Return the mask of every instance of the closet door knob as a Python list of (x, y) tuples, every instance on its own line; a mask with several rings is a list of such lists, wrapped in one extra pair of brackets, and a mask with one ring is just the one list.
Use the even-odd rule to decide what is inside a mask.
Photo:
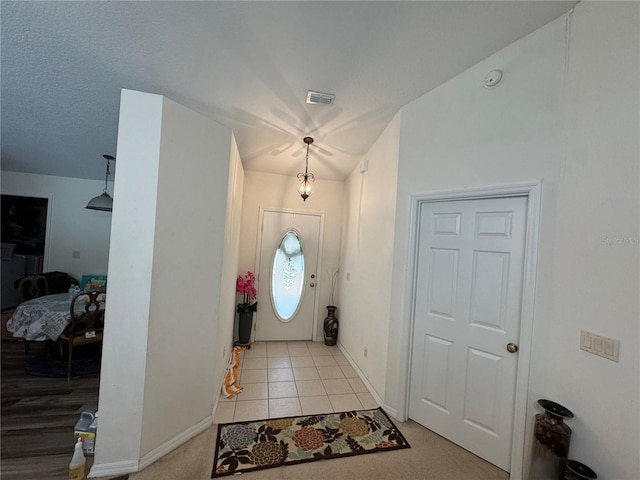
[(510, 353), (516, 353), (518, 350), (518, 346), (514, 343), (509, 342), (506, 346), (507, 351)]

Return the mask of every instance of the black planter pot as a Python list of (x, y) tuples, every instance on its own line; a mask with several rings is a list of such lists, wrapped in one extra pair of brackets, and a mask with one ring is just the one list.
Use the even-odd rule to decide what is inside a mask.
[(250, 343), (252, 326), (253, 320), (253, 312), (239, 312), (239, 344), (243, 345), (247, 345)]

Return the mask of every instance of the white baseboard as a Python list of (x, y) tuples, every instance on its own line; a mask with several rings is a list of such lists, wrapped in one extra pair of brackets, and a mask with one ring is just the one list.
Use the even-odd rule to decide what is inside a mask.
[(129, 461), (124, 461), (102, 464), (94, 464), (91, 469), (88, 478), (108, 477), (137, 472), (139, 469), (139, 462), (135, 460), (131, 460)]
[(352, 367), (356, 372), (378, 404), (382, 406), (385, 411), (387, 410), (382, 399), (369, 382), (364, 374), (344, 348), (341, 343), (337, 343), (337, 345), (340, 350), (350, 363)]
[(346, 351), (342, 345), (339, 342), (337, 345), (340, 350), (350, 363), (352, 367), (356, 372), (378, 404), (382, 407), (385, 412), (394, 419), (402, 422), (406, 420), (399, 418), (398, 415), (397, 409), (390, 406), (384, 403), (382, 399), (368, 381), (364, 374), (361, 370), (356, 364), (353, 359)]
[(139, 461), (134, 460), (102, 464), (94, 464), (91, 469), (88, 477), (91, 478), (103, 477), (137, 472), (142, 470), (173, 450), (208, 428), (212, 425), (212, 416), (210, 415), (193, 426), (180, 433), (142, 457)]
[(406, 421), (398, 417), (398, 414), (397, 409), (385, 404), (381, 405), (385, 412), (394, 419), (399, 421), (401, 422)]
[(177, 435), (168, 441), (161, 445), (142, 457), (139, 462), (139, 470), (142, 470), (157, 460), (205, 430), (211, 426), (213, 419), (210, 414), (198, 423)]

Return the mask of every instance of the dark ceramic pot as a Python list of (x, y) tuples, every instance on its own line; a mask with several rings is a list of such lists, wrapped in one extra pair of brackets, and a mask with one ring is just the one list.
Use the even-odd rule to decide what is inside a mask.
[(564, 423), (564, 419), (574, 417), (573, 413), (561, 405), (546, 399), (539, 399), (538, 404), (544, 408), (545, 412), (535, 416), (535, 448), (532, 467), (532, 479), (562, 480), (565, 472), (571, 437), (571, 428)]
[(566, 469), (564, 479), (567, 480), (590, 480), (597, 479), (597, 474), (587, 466), (581, 463), (574, 460), (568, 460), (566, 465)]
[(327, 306), (328, 316), (324, 320), (324, 341), (325, 345), (330, 346), (336, 345), (338, 334), (338, 330), (339, 324), (338, 320), (335, 315), (337, 307), (333, 306)]

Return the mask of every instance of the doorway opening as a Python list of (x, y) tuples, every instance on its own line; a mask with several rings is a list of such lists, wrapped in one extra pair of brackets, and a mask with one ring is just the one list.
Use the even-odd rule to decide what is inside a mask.
[(46, 247), (47, 226), (49, 199), (45, 198), (2, 194), (0, 199), (1, 209), (1, 242), (3, 246), (1, 279), (2, 293), (2, 309), (13, 307), (19, 303), (17, 290), (14, 286), (15, 281), (27, 275), (42, 273), (43, 269)]

